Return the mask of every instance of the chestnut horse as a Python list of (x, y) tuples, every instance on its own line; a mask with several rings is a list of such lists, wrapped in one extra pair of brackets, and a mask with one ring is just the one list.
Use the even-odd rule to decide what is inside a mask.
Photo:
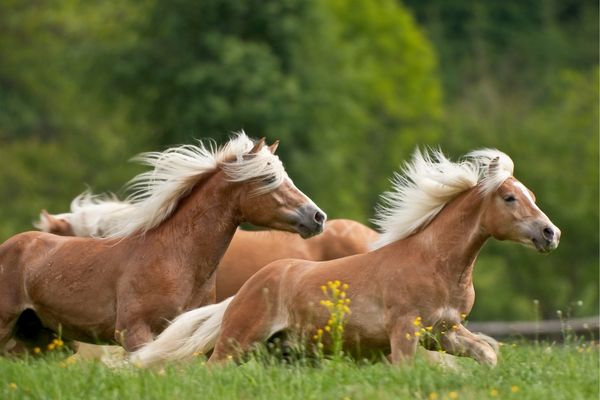
[[(391, 352), (390, 361), (397, 363), (412, 358), (419, 342), (429, 348), (433, 345), (430, 334), (439, 336), (439, 345), (450, 354), (468, 356), (482, 363), (496, 365), (497, 355), (487, 342), (472, 333), (460, 322), (471, 311), (474, 301), (472, 274), (477, 255), (489, 237), (518, 242), (544, 253), (552, 251), (559, 243), (560, 231), (536, 205), (534, 195), (513, 176), (513, 161), (506, 155), (496, 150), (485, 149), (472, 152), (460, 163), (452, 163), (439, 151), (423, 154), (418, 150), (396, 178), (392, 191), (384, 195), (385, 206), (380, 207), (377, 221), (383, 232), (375, 249), (371, 252), (330, 261), (279, 260), (264, 267), (248, 281), (235, 296), (225, 301), (182, 314), (153, 342), (147, 344), (132, 355), (132, 361), (146, 366), (164, 360), (186, 358), (197, 352), (212, 352), (209, 363), (221, 362), (231, 358), (236, 359), (254, 344), (265, 340), (277, 333), (289, 333), (306, 338), (312, 337), (317, 327), (324, 327), (330, 317), (329, 310), (318, 302), (324, 297), (320, 288), (325, 282), (339, 280), (349, 285), (347, 292), (351, 309), (343, 338), (344, 349), (350, 353), (374, 351)], [(429, 335), (414, 335), (416, 322), (431, 329)], [(331, 348), (331, 341), (324, 335), (325, 352)]]
[(20, 315), (26, 310), (34, 312), (45, 328), (61, 333), (65, 339), (96, 342), (117, 342), (130, 351), (149, 341), (165, 327), (165, 321), (187, 310), (215, 301), (215, 270), (238, 226), (241, 222), (296, 232), (305, 238), (321, 232), (326, 218), (324, 213), (308, 198), (294, 186), (274, 152), (276, 145), (266, 147), (263, 139), (255, 143), (242, 132), (218, 150), (201, 143), (197, 146), (187, 145), (142, 155), (138, 158), (153, 169), (134, 178), (130, 184), (133, 194), (128, 201), (135, 206), (123, 209), (107, 228), (105, 239), (57, 236), (42, 232), (26, 232), (12, 237), (0, 246), (0, 348), (10, 339)]
[[(358, 222), (345, 219), (329, 220), (322, 234), (308, 239), (303, 239), (291, 233), (271, 230), (267, 231), (251, 231), (237, 230), (217, 269), (216, 276), (216, 300), (219, 302), (235, 294), (247, 280), (261, 268), (274, 261), (286, 258), (302, 259), (316, 261), (324, 261), (367, 252), (370, 244), (379, 238), (377, 232)], [(129, 206), (127, 202), (119, 201), (115, 199), (104, 199), (84, 194), (72, 200), (70, 213), (52, 215), (43, 210), (35, 226), (46, 232), (68, 236), (97, 236), (102, 237), (113, 211), (119, 211)]]

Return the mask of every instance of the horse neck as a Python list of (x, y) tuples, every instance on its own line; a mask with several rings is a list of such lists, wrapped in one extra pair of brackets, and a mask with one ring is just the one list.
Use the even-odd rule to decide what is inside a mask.
[[(428, 262), (438, 275), (447, 277), (448, 282), (455, 282), (460, 285), (471, 285), (473, 266), (481, 248), (490, 235), (482, 228), (482, 221), (485, 199), (478, 193), (477, 189), (473, 188), (463, 193), (448, 203), (436, 217), (423, 230), (408, 238), (415, 251), (420, 251)], [(401, 240), (397, 244), (405, 241)]]
[(232, 238), (241, 219), (239, 207), (239, 192), (241, 185), (227, 181), (223, 172), (219, 171), (198, 182), (187, 197), (183, 198), (172, 215), (157, 228), (147, 234), (159, 239), (159, 243), (164, 243), (168, 251), (176, 257), (180, 266), (188, 269), (202, 282), (209, 278), (216, 269)]
[(422, 233), (424, 235), (429, 235), (429, 244), (434, 246), (438, 262), (435, 266), (439, 273), (444, 274), (453, 282), (468, 285), (472, 284), (472, 272), (475, 261), (483, 245), (490, 235), (482, 228), (482, 220), (484, 209), (484, 199), (476, 188), (472, 188), (451, 201)]

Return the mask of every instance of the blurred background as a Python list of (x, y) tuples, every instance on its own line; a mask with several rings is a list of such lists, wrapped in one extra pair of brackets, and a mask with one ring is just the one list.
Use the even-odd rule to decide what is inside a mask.
[(557, 309), (578, 316), (598, 314), (599, 211), (598, 75), (598, 2), (590, 0), (508, 0), (491, 2), (459, 0), (120, 0), (0, 0), (0, 240), (28, 229), (42, 207), (52, 212), (67, 212), (70, 200), (89, 186), (96, 192), (118, 189), (140, 169), (127, 160), (136, 153), (210, 137), (222, 142), (234, 131), (244, 129), (250, 136), (282, 139), (279, 152), (293, 180), (333, 218), (346, 216), (367, 223), (381, 192), (389, 188), (389, 179), (417, 145), (438, 145), (454, 159), (477, 147), (495, 147), (507, 153), (515, 160), (516, 176), (535, 192), (540, 206), (563, 232), (560, 248), (546, 257), (512, 243), (489, 242), (483, 250), (474, 274), (477, 297), (471, 320), (533, 319), (538, 311), (543, 318), (556, 318)]

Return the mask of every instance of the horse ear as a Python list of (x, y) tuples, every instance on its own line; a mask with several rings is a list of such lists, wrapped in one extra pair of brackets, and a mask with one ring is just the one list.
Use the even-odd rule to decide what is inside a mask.
[(47, 221), (50, 223), (55, 224), (59, 221), (56, 217), (49, 213), (48, 213), (46, 209), (42, 209), (41, 212), (42, 217)]
[(492, 175), (496, 174), (500, 166), (499, 159), (500, 161), (500, 157), (498, 156), (494, 157), (489, 164), (488, 169), (488, 173), (487, 171), (488, 176), (492, 176)]
[(37, 228), (43, 231), (48, 232), (53, 232), (58, 222), (57, 218), (50, 214), (44, 209), (42, 209), (40, 215), (40, 220), (32, 224)]
[(269, 146), (268, 147), (269, 151), (273, 154), (275, 154), (276, 151), (280, 142), (279, 140), (276, 140), (274, 143)]
[(249, 154), (252, 154), (257, 153), (262, 149), (265, 144), (265, 137), (263, 137), (257, 141), (254, 145), (252, 149), (250, 150)]

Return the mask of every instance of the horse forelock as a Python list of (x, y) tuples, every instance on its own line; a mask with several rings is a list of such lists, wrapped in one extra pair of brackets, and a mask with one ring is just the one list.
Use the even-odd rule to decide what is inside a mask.
[[(138, 232), (142, 234), (158, 225), (171, 215), (181, 198), (189, 193), (201, 178), (221, 168), (229, 181), (237, 182), (253, 180), (262, 180), (253, 195), (268, 192), (277, 188), (285, 179), (287, 175), (280, 160), (265, 145), (255, 153), (248, 154), (255, 144), (243, 131), (237, 133), (222, 148), (217, 148), (213, 141), (198, 141), (198, 145), (186, 145), (170, 148), (162, 152), (149, 152), (138, 155), (134, 160), (153, 168), (134, 177), (125, 188), (131, 192), (125, 203), (131, 206), (117, 209), (105, 217), (104, 236), (109, 237), (123, 237)], [(93, 202), (96, 206), (104, 202), (100, 200)]]
[[(372, 244), (371, 248), (376, 249), (411, 235), (429, 224), (447, 203), (463, 192), (478, 185), (481, 194), (485, 196), (494, 191), (508, 178), (513, 174), (514, 163), (506, 154), (494, 149), (484, 149), (473, 151), (457, 162), (452, 162), (438, 149), (430, 149), (424, 152), (417, 148), (410, 161), (406, 162), (399, 173), (395, 173), (392, 182), (392, 189), (381, 196), (381, 202), (376, 208), (376, 216), (373, 221), (381, 231), (380, 239)], [(490, 168), (490, 164), (496, 159), (495, 168)]]

